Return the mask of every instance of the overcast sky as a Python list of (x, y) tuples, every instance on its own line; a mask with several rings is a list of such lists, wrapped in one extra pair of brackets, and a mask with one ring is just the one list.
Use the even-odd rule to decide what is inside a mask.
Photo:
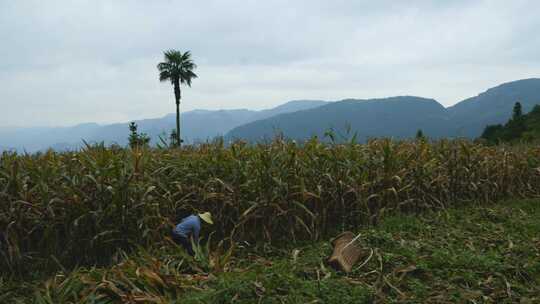
[(182, 110), (233, 108), (264, 109), (295, 99), (318, 99), (331, 100), (409, 95), (434, 98), (446, 106), (475, 95), (502, 82), (540, 76), (540, 1), (503, 0), (499, 1), (432, 1), (290, 0), (156, 1), (0, 0), (0, 126), (70, 125), (83, 122), (122, 122), (134, 119), (158, 117), (174, 111), (173, 93), (169, 83), (159, 83), (156, 67), (166, 49), (191, 50), (198, 69), (199, 79), (183, 91)]

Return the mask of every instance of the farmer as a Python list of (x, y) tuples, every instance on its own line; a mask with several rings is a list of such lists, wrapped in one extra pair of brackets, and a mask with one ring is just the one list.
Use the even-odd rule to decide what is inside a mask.
[(198, 244), (199, 239), (199, 235), (201, 227), (201, 219), (208, 224), (213, 225), (212, 217), (210, 212), (206, 212), (195, 215), (191, 215), (181, 220), (180, 224), (177, 224), (172, 233), (173, 240), (178, 244), (180, 244), (191, 256), (195, 255), (192, 247), (191, 238), (192, 238), (195, 244)]

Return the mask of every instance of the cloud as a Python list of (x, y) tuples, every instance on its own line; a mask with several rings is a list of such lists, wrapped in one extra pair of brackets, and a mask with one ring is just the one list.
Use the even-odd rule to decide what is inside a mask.
[(155, 66), (162, 58), (162, 51), (171, 48), (192, 51), (200, 76), (190, 89), (184, 89), (182, 110), (198, 108), (268, 108), (292, 99), (317, 98), (336, 100), (343, 98), (365, 98), (407, 94), (434, 98), (444, 104), (449, 105), (505, 81), (538, 76), (540, 43), (538, 11), (540, 4), (535, 1), (325, 1), (321, 0), (275, 1), (234, 0), (192, 1), (98, 1), (36, 1), (0, 1), (0, 108), (0, 125), (65, 125), (91, 121), (102, 123), (161, 116), (174, 110), (170, 85), (158, 82)]

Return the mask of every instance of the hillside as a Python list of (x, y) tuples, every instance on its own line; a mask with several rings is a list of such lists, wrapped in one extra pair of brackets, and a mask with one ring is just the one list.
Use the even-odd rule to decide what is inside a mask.
[(7, 146), (19, 151), (33, 152), (53, 146), (60, 147), (65, 147), (78, 146), (82, 144), (82, 139), (92, 138), (95, 134), (99, 134), (100, 125), (93, 123), (86, 123), (70, 127), (44, 127), (16, 128), (0, 129), (0, 145)]
[(380, 99), (358, 100), (352, 99), (335, 102), (321, 107), (276, 116), (244, 125), (231, 130), (226, 136), (228, 140), (238, 139), (239, 138), (251, 141), (255, 141), (261, 138), (271, 138), (278, 132), (282, 132), (286, 137), (301, 140), (314, 136), (323, 138), (326, 131), (331, 127), (336, 134), (346, 135), (349, 129), (357, 133), (357, 138), (362, 141), (371, 137), (384, 137), (405, 138), (414, 136), (418, 129), (422, 129), (425, 134), (432, 137), (447, 136), (448, 120), (445, 108), (432, 99), (408, 96)]
[(315, 135), (322, 136), (325, 130), (332, 128), (342, 133), (350, 126), (353, 133), (357, 132), (362, 140), (371, 137), (387, 137), (402, 138), (414, 136), (415, 132), (420, 129), (428, 136), (433, 138), (446, 137), (463, 137), (474, 138), (479, 137), (486, 125), (503, 123), (509, 118), (513, 106), (516, 101), (521, 101), (525, 113), (531, 110), (534, 105), (540, 102), (540, 79), (535, 78), (515, 81), (500, 85), (476, 96), (462, 101), (446, 109), (434, 100), (415, 97), (398, 97), (382, 99), (358, 100), (351, 99), (333, 103), (319, 108), (282, 115), (244, 125), (231, 130), (227, 135), (228, 139), (241, 138), (250, 141), (255, 141), (270, 138), (280, 131), (284, 136), (299, 140), (308, 138)]
[(515, 102), (520, 102), (523, 108), (524, 113), (529, 112), (536, 104), (540, 104), (540, 78), (532, 78), (505, 83), (493, 88), (489, 89), (475, 97), (469, 98), (456, 104), (448, 109), (451, 121), (454, 126), (453, 132), (456, 136), (475, 137), (479, 136), (487, 125), (498, 124), (505, 123), (511, 116), (513, 106)]
[(535, 105), (531, 112), (523, 115), (521, 111), (521, 104), (517, 103), (514, 107), (514, 113), (511, 119), (503, 125), (501, 124), (487, 126), (482, 134), (482, 138), (491, 143), (510, 142), (540, 142), (540, 105)]
[[(303, 140), (313, 136), (324, 137), (325, 132), (330, 129), (346, 137), (357, 132), (359, 141), (371, 137), (382, 137), (405, 138), (411, 137), (420, 129), (430, 138), (451, 137), (463, 137), (474, 138), (479, 137), (486, 126), (505, 123), (510, 117), (514, 103), (518, 101), (522, 104), (524, 113), (529, 112), (535, 104), (540, 104), (540, 79), (532, 78), (505, 83), (484, 92), (475, 97), (466, 99), (446, 109), (434, 100), (410, 96), (405, 96), (377, 99), (349, 99), (331, 103), (318, 100), (303, 100), (291, 101), (271, 109), (256, 111), (244, 109), (222, 110), (196, 110), (182, 113), (181, 120), (182, 136), (186, 143), (194, 143), (213, 139), (217, 136), (224, 136), (228, 140), (239, 138), (254, 142), (270, 138), (281, 132), (286, 137)], [(20, 128), (0, 129), (0, 146), (33, 152), (51, 147), (57, 150), (75, 149), (82, 145), (82, 139), (91, 142), (117, 143), (121, 145), (127, 145), (128, 122), (105, 125), (98, 125), (93, 123), (83, 124), (72, 127), (50, 128)], [(175, 126), (175, 114), (170, 114), (161, 118), (138, 120), (138, 131), (150, 135), (153, 144), (159, 142), (158, 137), (170, 132)]]
[[(83, 145), (82, 139), (91, 142), (99, 142), (103, 141), (107, 144), (116, 143), (122, 145), (127, 145), (128, 127), (128, 122), (105, 125), (100, 125), (93, 123), (80, 124), (72, 127), (43, 127), (21, 128), (0, 128), (0, 146), (10, 147), (9, 149), (32, 152), (49, 148), (57, 150), (73, 150)], [(292, 112), (320, 106), (327, 102), (314, 100), (298, 100), (288, 102), (274, 108), (258, 111), (243, 109), (221, 110), (197, 110), (181, 113), (181, 128), (182, 136), (187, 143), (192, 143), (198, 141), (204, 141), (222, 135), (237, 126), (261, 119), (284, 113)], [(139, 132), (144, 132), (152, 138), (152, 143), (159, 143), (159, 137), (175, 128), (175, 114), (169, 114), (161, 118), (136, 120)]]

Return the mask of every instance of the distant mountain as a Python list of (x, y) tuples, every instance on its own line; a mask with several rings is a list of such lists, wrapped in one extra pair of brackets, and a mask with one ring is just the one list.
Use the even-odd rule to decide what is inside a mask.
[(529, 112), (536, 104), (540, 104), (540, 78), (532, 78), (505, 83), (493, 88), (489, 89), (475, 97), (469, 98), (454, 105), (448, 108), (451, 121), (454, 126), (452, 133), (458, 136), (471, 137), (476, 137), (480, 136), (485, 127), (488, 125), (505, 123), (510, 117), (515, 102), (520, 102), (523, 108), (524, 113)]
[[(185, 113), (181, 118), (181, 122), (182, 136), (189, 142), (203, 141), (210, 140), (217, 136), (224, 136), (227, 132), (236, 127), (254, 121), (264, 119), (280, 114), (293, 112), (318, 107), (328, 103), (324, 101), (314, 100), (298, 100), (291, 101), (271, 109), (255, 111), (245, 109), (233, 110), (219, 110), (215, 111), (203, 110), (198, 110)], [(175, 115), (173, 114), (166, 116), (169, 120), (171, 130), (175, 125)]]
[[(18, 128), (0, 128), (0, 146), (14, 147), (19, 151), (33, 152), (50, 148), (57, 150), (72, 150), (83, 146), (82, 138), (88, 142), (104, 142), (108, 144), (115, 143), (126, 146), (129, 133), (128, 122), (105, 125), (100, 125), (93, 123), (80, 124), (72, 127)], [(197, 110), (181, 113), (181, 133), (184, 140), (188, 143), (212, 139), (217, 136), (224, 135), (233, 128), (259, 119), (264, 119), (278, 114), (313, 108), (327, 103), (323, 101), (311, 100), (299, 100), (288, 102), (275, 108), (259, 111), (243, 109), (223, 110)], [(154, 144), (159, 142), (159, 136), (167, 137), (171, 130), (175, 128), (175, 114), (169, 114), (161, 118), (137, 120), (138, 131), (146, 133), (150, 136)], [(9, 150), (14, 148), (3, 148)]]
[(346, 132), (348, 125), (352, 134), (357, 133), (359, 139), (365, 139), (369, 137), (384, 137), (405, 138), (414, 136), (415, 132), (420, 129), (427, 135), (433, 138), (446, 137), (462, 137), (475, 138), (481, 135), (484, 128), (488, 125), (504, 123), (510, 117), (514, 103), (518, 101), (522, 103), (524, 113), (529, 112), (535, 104), (540, 104), (540, 78), (521, 80), (503, 84), (487, 91), (475, 97), (467, 99), (453, 106), (446, 109), (434, 100), (407, 96), (382, 99), (360, 100), (346, 100), (307, 110), (275, 116), (236, 127), (227, 134), (226, 139), (231, 140), (236, 138), (256, 141), (271, 138), (280, 133), (287, 137), (297, 139), (304, 139), (314, 136), (322, 136), (326, 130), (331, 128), (340, 133)]
[(413, 137), (419, 128), (425, 135), (433, 137), (448, 136), (449, 121), (446, 109), (433, 99), (408, 96), (401, 96), (382, 99), (357, 100), (351, 99), (330, 103), (326, 105), (311, 109), (278, 115), (234, 128), (226, 136), (227, 140), (242, 139), (250, 141), (273, 138), (277, 132), (282, 133), (287, 137), (300, 140), (315, 136), (323, 138), (326, 131), (332, 128), (336, 134), (344, 135), (350, 130), (357, 133), (358, 140), (364, 140), (371, 137), (387, 137), (402, 138)]
[[(425, 135), (433, 138), (448, 137), (479, 137), (486, 126), (505, 123), (510, 117), (514, 103), (519, 101), (523, 108), (523, 113), (528, 113), (535, 104), (540, 104), (540, 79), (532, 78), (502, 84), (476, 96), (462, 101), (446, 109), (433, 99), (408, 96), (361, 100), (350, 99), (334, 102), (328, 102), (317, 100), (302, 100), (292, 101), (268, 110), (256, 111), (244, 109), (224, 110), (195, 110), (181, 114), (181, 131), (183, 139), (188, 143), (210, 140), (222, 135), (228, 140), (239, 138), (254, 141), (272, 138), (279, 132), (287, 137), (300, 140), (315, 136), (323, 138), (326, 131), (332, 128), (337, 134), (356, 133), (359, 141), (371, 137), (383, 137), (406, 138), (414, 136), (420, 128)], [(116, 143), (122, 145), (127, 145), (128, 129), (128, 122), (107, 125), (83, 124), (72, 127), (50, 128), (0, 128), (0, 148), (33, 152), (51, 147), (57, 150), (71, 150), (82, 146), (82, 139), (92, 142)], [(150, 136), (153, 144), (159, 143), (159, 136), (167, 137), (171, 130), (175, 128), (175, 114), (170, 114), (160, 118), (136, 121), (139, 131)]]
[(9, 151), (13, 150), (12, 148), (4, 146), (0, 146), (0, 153), (4, 151)]
[(268, 118), (277, 115), (285, 113), (290, 113), (303, 110), (316, 108), (329, 103), (327, 101), (315, 100), (296, 100), (294, 101), (290, 101), (286, 103), (271, 109), (256, 112), (255, 120), (259, 120)]
[(100, 127), (98, 124), (92, 123), (82, 124), (71, 127), (66, 127), (40, 128), (36, 127), (26, 128), (12, 128), (0, 129), (0, 145), (11, 147), (19, 151), (35, 152), (36, 151), (47, 148), (61, 142), (66, 143), (70, 143), (79, 145), (83, 143), (80, 139), (92, 137)]

